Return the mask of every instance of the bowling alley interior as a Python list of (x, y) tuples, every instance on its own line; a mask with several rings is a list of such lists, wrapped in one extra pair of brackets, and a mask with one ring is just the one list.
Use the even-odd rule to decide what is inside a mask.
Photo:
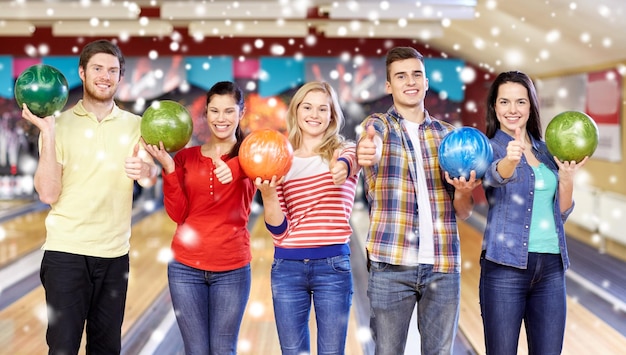
[[(566, 272), (567, 310), (563, 354), (623, 354), (626, 347), (626, 113), (626, 43), (621, 36), (626, 32), (626, 4), (620, 0), (527, 0), (523, 2), (500, 0), (383, 1), (379, 0), (268, 0), (251, 1), (117, 0), (10, 0), (0, 4), (0, 296), (0, 354), (46, 354), (47, 309), (39, 274), (46, 234), (45, 220), (51, 206), (40, 201), (32, 179), (39, 160), (37, 128), (25, 120), (14, 96), (19, 75), (33, 65), (47, 64), (61, 71), (68, 83), (66, 110), (82, 97), (82, 83), (78, 73), (78, 57), (82, 46), (97, 38), (115, 42), (124, 53), (126, 70), (115, 97), (117, 106), (141, 116), (154, 101), (173, 100), (185, 106), (193, 119), (193, 134), (187, 146), (202, 145), (210, 136), (205, 115), (206, 92), (216, 81), (231, 80), (244, 90), (246, 112), (240, 126), (246, 134), (267, 128), (286, 133), (286, 111), (292, 96), (307, 81), (329, 82), (337, 92), (346, 123), (340, 132), (349, 140), (358, 141), (361, 123), (370, 113), (385, 112), (393, 104), (386, 88), (385, 53), (394, 46), (412, 46), (423, 54), (429, 86), (424, 103), (430, 115), (459, 127), (466, 126), (485, 131), (487, 89), (500, 72), (515, 70), (529, 74), (537, 88), (543, 132), (554, 117), (565, 111), (582, 111), (594, 120), (598, 130), (597, 147), (574, 181), (574, 209), (564, 226), (571, 265)], [(167, 267), (175, 224), (164, 210), (161, 178), (150, 189), (134, 185), (128, 290), (122, 336), (122, 354), (185, 354), (168, 290)], [(270, 268), (275, 254), (272, 239), (264, 224), (262, 199), (254, 197), (248, 228), (250, 232), (252, 285), (237, 344), (237, 354), (280, 354), (270, 287)], [(482, 185), (473, 191), (475, 206), (470, 218), (458, 221), (462, 260), (460, 316), (453, 354), (486, 354), (479, 300), (480, 255), (488, 208)], [(365, 245), (369, 226), (368, 203), (360, 183), (350, 221), (353, 231), (350, 243), (354, 288), (345, 353), (349, 355), (374, 355), (374, 344), (369, 326), (368, 274)], [(420, 338), (414, 313), (404, 354), (420, 354)], [(311, 354), (317, 354), (315, 316), (310, 314)], [(517, 354), (528, 354), (523, 326)]]

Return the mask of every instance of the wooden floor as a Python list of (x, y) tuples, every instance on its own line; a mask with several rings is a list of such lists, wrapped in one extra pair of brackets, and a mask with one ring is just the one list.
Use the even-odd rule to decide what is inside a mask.
[[(167, 289), (166, 263), (169, 257), (169, 246), (175, 226), (161, 209), (133, 225), (131, 244), (131, 266), (126, 314), (123, 330), (124, 336), (128, 334), (146, 312), (151, 312), (156, 299)], [(272, 242), (260, 218), (252, 227), (253, 275), (252, 288), (240, 335), (238, 354), (280, 354), (279, 345), (273, 318), (269, 277), (273, 251)], [(0, 354), (22, 355), (43, 354), (47, 353), (45, 341), (46, 315), (43, 289), (38, 286), (0, 312)], [(563, 354), (596, 354), (611, 355), (623, 354), (626, 347), (626, 338), (572, 299), (568, 299), (567, 329)], [(482, 235), (468, 224), (461, 222), (460, 227), (463, 260), (460, 329), (477, 353), (484, 354), (482, 326), (478, 301), (479, 256)], [(43, 242), (45, 233), (44, 222), (46, 211), (30, 213), (0, 224), (0, 269), (39, 248)], [(360, 336), (368, 332), (360, 330), (357, 324), (353, 306), (346, 349), (347, 355), (362, 355)], [(312, 354), (316, 354), (314, 314), (311, 318), (312, 341)], [(527, 353), (523, 334), (520, 341), (519, 354)]]
[[(137, 320), (150, 306), (166, 285), (166, 263), (160, 260), (160, 255), (169, 250), (169, 244), (175, 226), (163, 212), (157, 212), (147, 217), (135, 225), (132, 230), (130, 264), (131, 264), (126, 312), (123, 328), (123, 335), (127, 332)], [(45, 341), (45, 331), (47, 323), (46, 311), (43, 288), (39, 286), (0, 312), (0, 354), (22, 355), (43, 354), (47, 353), (47, 347)], [(44, 215), (33, 216), (23, 227), (27, 229), (29, 233), (24, 233), (19, 240), (10, 240), (11, 243), (22, 244), (31, 244), (38, 239), (40, 248), (45, 232), (43, 224)], [(0, 228), (7, 228), (5, 223)], [(0, 245), (5, 244), (6, 238)], [(80, 354), (85, 354), (83, 349)]]
[[(263, 221), (260, 217), (252, 229), (252, 249), (253, 253), (252, 270), (252, 284), (250, 297), (240, 333), (239, 354), (258, 354), (277, 355), (281, 353), (275, 326), (271, 299), (270, 278), (270, 269), (273, 258), (273, 246), (271, 237), (266, 230)], [(359, 355), (363, 354), (358, 335), (358, 327), (354, 311), (353, 306), (348, 331), (348, 337), (346, 347), (346, 354), (353, 355)], [(312, 354), (317, 354), (316, 348), (315, 316), (313, 311), (310, 318), (311, 342), (311, 348)]]
[(0, 229), (3, 236), (0, 240), (0, 268), (18, 259), (22, 256), (41, 247), (45, 239), (45, 230), (43, 222), (48, 212), (46, 209), (45, 211), (30, 213), (9, 220), (0, 224)]
[[(122, 331), (125, 336), (144, 313), (148, 311), (155, 300), (167, 287), (166, 263), (169, 257), (169, 247), (175, 226), (162, 210), (143, 219), (132, 228), (129, 286), (125, 319)], [(273, 254), (272, 240), (260, 219), (253, 227), (252, 245), (254, 258), (252, 264), (253, 279), (250, 298), (240, 332), (239, 354), (281, 354), (274, 322), (269, 283), (269, 272)], [(0, 312), (0, 354), (22, 355), (43, 354), (47, 353), (47, 347), (45, 343), (45, 332), (47, 321), (43, 288), (39, 286)], [(33, 250), (41, 247), (45, 236), (44, 220), (47, 212), (24, 215), (1, 224), (0, 229), (6, 231), (6, 237), (0, 241), (0, 249), (5, 255), (0, 262), (1, 267)], [(347, 354), (362, 355), (357, 335), (357, 326), (353, 313), (349, 327), (350, 335), (347, 344)], [(315, 340), (314, 313), (311, 317), (312, 343), (313, 354), (316, 347)]]
[[(482, 234), (467, 223), (459, 222), (459, 230), (461, 237), (463, 264), (461, 276), (462, 287), (461, 292), (461, 309), (459, 327), (478, 354), (484, 354), (485, 350), (478, 294), (478, 290), (480, 271), (479, 259), (481, 248)], [(567, 355), (593, 354), (604, 355), (620, 355), (626, 353), (626, 338), (578, 303), (568, 296), (568, 305), (566, 329), (564, 345), (562, 354)], [(522, 327), (518, 350), (518, 354), (527, 354), (526, 338)]]

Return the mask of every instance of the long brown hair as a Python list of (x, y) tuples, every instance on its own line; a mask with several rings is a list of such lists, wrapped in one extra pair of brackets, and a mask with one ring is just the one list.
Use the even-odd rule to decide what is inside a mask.
[(542, 133), (539, 109), (539, 103), (535, 87), (529, 76), (519, 71), (510, 71), (500, 73), (493, 82), (489, 90), (486, 103), (487, 108), (486, 117), (486, 137), (493, 138), (497, 130), (500, 129), (500, 123), (497, 118), (495, 110), (495, 106), (498, 95), (499, 88), (502, 84), (509, 83), (517, 83), (525, 87), (527, 91), (531, 107), (528, 120), (526, 124), (526, 130), (530, 136), (538, 140), (542, 139)]
[[(220, 81), (213, 85), (206, 94), (205, 110), (214, 95), (229, 95), (233, 97), (240, 110), (240, 114), (243, 114), (245, 108), (243, 92), (235, 83), (228, 81)], [(236, 142), (228, 155), (228, 159), (238, 156), (239, 149), (242, 142), (245, 137), (240, 125), (241, 121), (240, 119), (235, 132)]]

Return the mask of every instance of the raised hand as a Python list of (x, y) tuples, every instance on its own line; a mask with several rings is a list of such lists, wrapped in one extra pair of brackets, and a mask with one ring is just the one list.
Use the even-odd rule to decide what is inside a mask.
[(584, 166), (587, 161), (588, 161), (589, 157), (587, 156), (581, 161), (577, 163), (574, 161), (565, 161), (561, 162), (555, 155), (553, 158), (559, 168), (559, 179), (561, 180), (566, 179), (573, 180), (575, 174), (578, 170)]
[(377, 164), (380, 158), (380, 157), (377, 153), (377, 147), (375, 139), (376, 137), (376, 132), (374, 127), (370, 125), (366, 129), (366, 135), (358, 142), (357, 147), (357, 158), (359, 166), (371, 166)]
[(264, 180), (260, 177), (257, 177), (254, 181), (255, 185), (261, 194), (264, 200), (269, 196), (272, 196), (276, 194), (276, 187), (284, 182), (285, 177), (284, 176), (279, 179), (274, 175), (271, 180)]
[(147, 144), (143, 138), (141, 140), (144, 147), (147, 152), (155, 159), (160, 163), (162, 167), (165, 174), (169, 174), (175, 170), (175, 164), (173, 159), (169, 153), (165, 150), (163, 142), (159, 142), (159, 146)]
[(219, 144), (216, 148), (216, 156), (217, 156), (214, 160), (215, 170), (214, 168), (214, 173), (216, 177), (220, 183), (225, 184), (230, 183), (233, 179), (232, 172), (230, 168), (221, 158), (221, 150)]
[(348, 177), (348, 167), (345, 161), (338, 161), (339, 154), (339, 150), (336, 149), (330, 162), (330, 171), (333, 181), (334, 185), (340, 185), (344, 183)]
[(448, 183), (454, 186), (456, 190), (455, 194), (460, 192), (461, 193), (471, 193), (477, 186), (481, 185), (482, 181), (481, 179), (476, 179), (476, 171), (472, 170), (470, 173), (469, 181), (463, 176), (456, 178), (451, 178), (447, 170), (445, 173), (445, 178)]
[[(137, 180), (141, 179), (142, 177), (142, 170), (144, 166), (143, 161), (139, 156), (139, 143), (136, 143), (133, 149), (133, 154), (125, 159), (125, 173), (130, 179)], [(145, 173), (143, 176), (144, 177), (147, 175)]]
[(22, 117), (37, 127), (41, 132), (45, 134), (45, 133), (54, 132), (55, 120), (53, 115), (41, 118), (35, 115), (30, 111), (25, 102), (22, 105)]
[(515, 139), (508, 143), (506, 153), (507, 151), (506, 159), (516, 165), (520, 162), (525, 149), (525, 145), (523, 140), (521, 136), (521, 130), (518, 126), (515, 130)]

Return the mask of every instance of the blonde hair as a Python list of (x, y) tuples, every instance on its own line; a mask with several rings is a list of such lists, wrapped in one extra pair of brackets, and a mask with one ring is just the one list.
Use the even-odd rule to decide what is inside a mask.
[(298, 149), (302, 142), (302, 133), (297, 121), (297, 109), (309, 92), (316, 91), (325, 93), (329, 96), (331, 117), (329, 125), (321, 142), (315, 150), (322, 158), (328, 161), (332, 159), (335, 150), (344, 146), (345, 142), (345, 138), (339, 133), (345, 122), (336, 92), (328, 83), (320, 81), (313, 81), (305, 84), (295, 93), (290, 102), (287, 112), (287, 122), (288, 138), (294, 149)]

